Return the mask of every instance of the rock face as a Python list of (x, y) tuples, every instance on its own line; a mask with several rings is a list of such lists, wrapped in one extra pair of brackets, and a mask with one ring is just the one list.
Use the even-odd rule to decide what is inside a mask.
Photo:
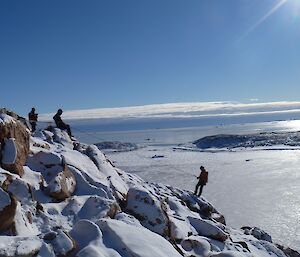
[[(24, 172), (23, 167), (25, 165), (27, 157), (29, 153), (29, 139), (30, 137), (29, 132), (22, 122), (16, 119), (17, 115), (4, 109), (0, 109), (0, 142), (1, 144), (0, 148), (1, 152), (1, 167), (7, 170), (22, 176)], [(7, 140), (10, 139), (14, 139), (14, 144), (16, 156), (14, 162), (10, 163), (3, 163), (2, 158), (7, 155), (8, 147), (4, 146), (12, 141)]]
[(257, 228), (247, 228), (236, 230), (226, 225), (225, 218), (209, 203), (205, 199), (194, 196), (192, 192), (164, 185), (146, 182), (140, 178), (116, 168), (96, 146), (76, 143), (76, 147), (65, 132), (55, 128), (50, 131), (40, 131), (31, 136), (15, 114), (5, 112), (0, 115), (2, 161), (0, 171), (0, 256), (32, 256), (43, 257), (66, 256), (94, 256), (119, 257), (123, 256), (148, 257), (204, 256), (235, 257), (260, 257), (264, 256), (291, 257), (297, 256), (296, 252), (273, 244), (270, 235)]

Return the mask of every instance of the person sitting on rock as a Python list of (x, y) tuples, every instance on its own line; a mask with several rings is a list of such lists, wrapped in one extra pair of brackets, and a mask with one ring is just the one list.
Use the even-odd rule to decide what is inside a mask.
[(29, 122), (31, 126), (31, 131), (34, 132), (35, 132), (36, 128), (37, 121), (38, 117), (38, 115), (39, 114), (35, 113), (35, 108), (32, 108), (30, 112), (29, 111), (28, 116)]
[(71, 131), (70, 126), (62, 121), (61, 116), (63, 112), (62, 109), (58, 109), (57, 113), (53, 116), (53, 120), (54, 120), (57, 127), (58, 128), (63, 130), (67, 130), (68, 135), (71, 137), (72, 137), (72, 135)]
[[(198, 181), (198, 182), (195, 189), (194, 195), (196, 195), (201, 196), (203, 188), (206, 184), (208, 181), (208, 173), (202, 165), (200, 168), (201, 172), (199, 176), (197, 177)], [(200, 187), (199, 193), (197, 194), (199, 187)]]

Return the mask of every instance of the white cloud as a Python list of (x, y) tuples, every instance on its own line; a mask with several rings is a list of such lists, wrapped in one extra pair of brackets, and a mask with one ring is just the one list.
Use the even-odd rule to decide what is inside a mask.
[[(90, 109), (84, 110), (65, 111), (63, 114), (63, 119), (75, 120), (90, 119), (113, 118), (150, 118), (159, 117), (164, 118), (168, 117), (173, 118), (205, 117), (228, 116), (235, 116), (240, 115), (245, 116), (249, 115), (291, 113), (300, 113), (300, 102), (294, 102), (282, 101), (280, 102), (271, 102), (261, 103), (253, 102), (249, 103), (231, 102), (206, 102), (184, 103), (173, 103), (138, 106), (131, 107), (109, 108)], [(47, 121), (52, 120), (53, 113), (49, 114), (43, 114), (39, 116), (41, 121)]]

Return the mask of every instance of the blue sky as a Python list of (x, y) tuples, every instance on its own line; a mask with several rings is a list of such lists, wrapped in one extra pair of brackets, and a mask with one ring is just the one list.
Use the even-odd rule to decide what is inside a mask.
[(113, 107), (175, 102), (226, 101), (246, 101), (253, 98), (263, 101), (298, 100), (300, 93), (300, 5), (298, 0), (288, 0), (262, 23), (251, 30), (279, 1), (273, 0), (153, 0), (149, 1), (139, 0), (92, 0), (86, 1), (68, 0), (29, 0), (25, 1), (3, 0), (0, 3), (0, 69), (1, 105), (25, 115), (33, 105), (41, 113), (52, 112), (59, 108), (67, 110), (78, 109)]

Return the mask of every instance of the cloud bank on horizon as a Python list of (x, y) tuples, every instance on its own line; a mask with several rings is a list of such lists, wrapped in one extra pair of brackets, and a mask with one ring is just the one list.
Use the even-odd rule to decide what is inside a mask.
[[(273, 114), (286, 114), (300, 113), (300, 102), (295, 101), (291, 102), (287, 101), (258, 103), (256, 102), (247, 103), (224, 101), (218, 102), (204, 102), (182, 103), (176, 103), (158, 104), (139, 106), (111, 108), (104, 108), (80, 110), (64, 111), (63, 118), (67, 120), (105, 119), (120, 119), (143, 118), (190, 118), (234, 116), (247, 116)], [(54, 113), (42, 114), (39, 116), (41, 121), (51, 121)]]

